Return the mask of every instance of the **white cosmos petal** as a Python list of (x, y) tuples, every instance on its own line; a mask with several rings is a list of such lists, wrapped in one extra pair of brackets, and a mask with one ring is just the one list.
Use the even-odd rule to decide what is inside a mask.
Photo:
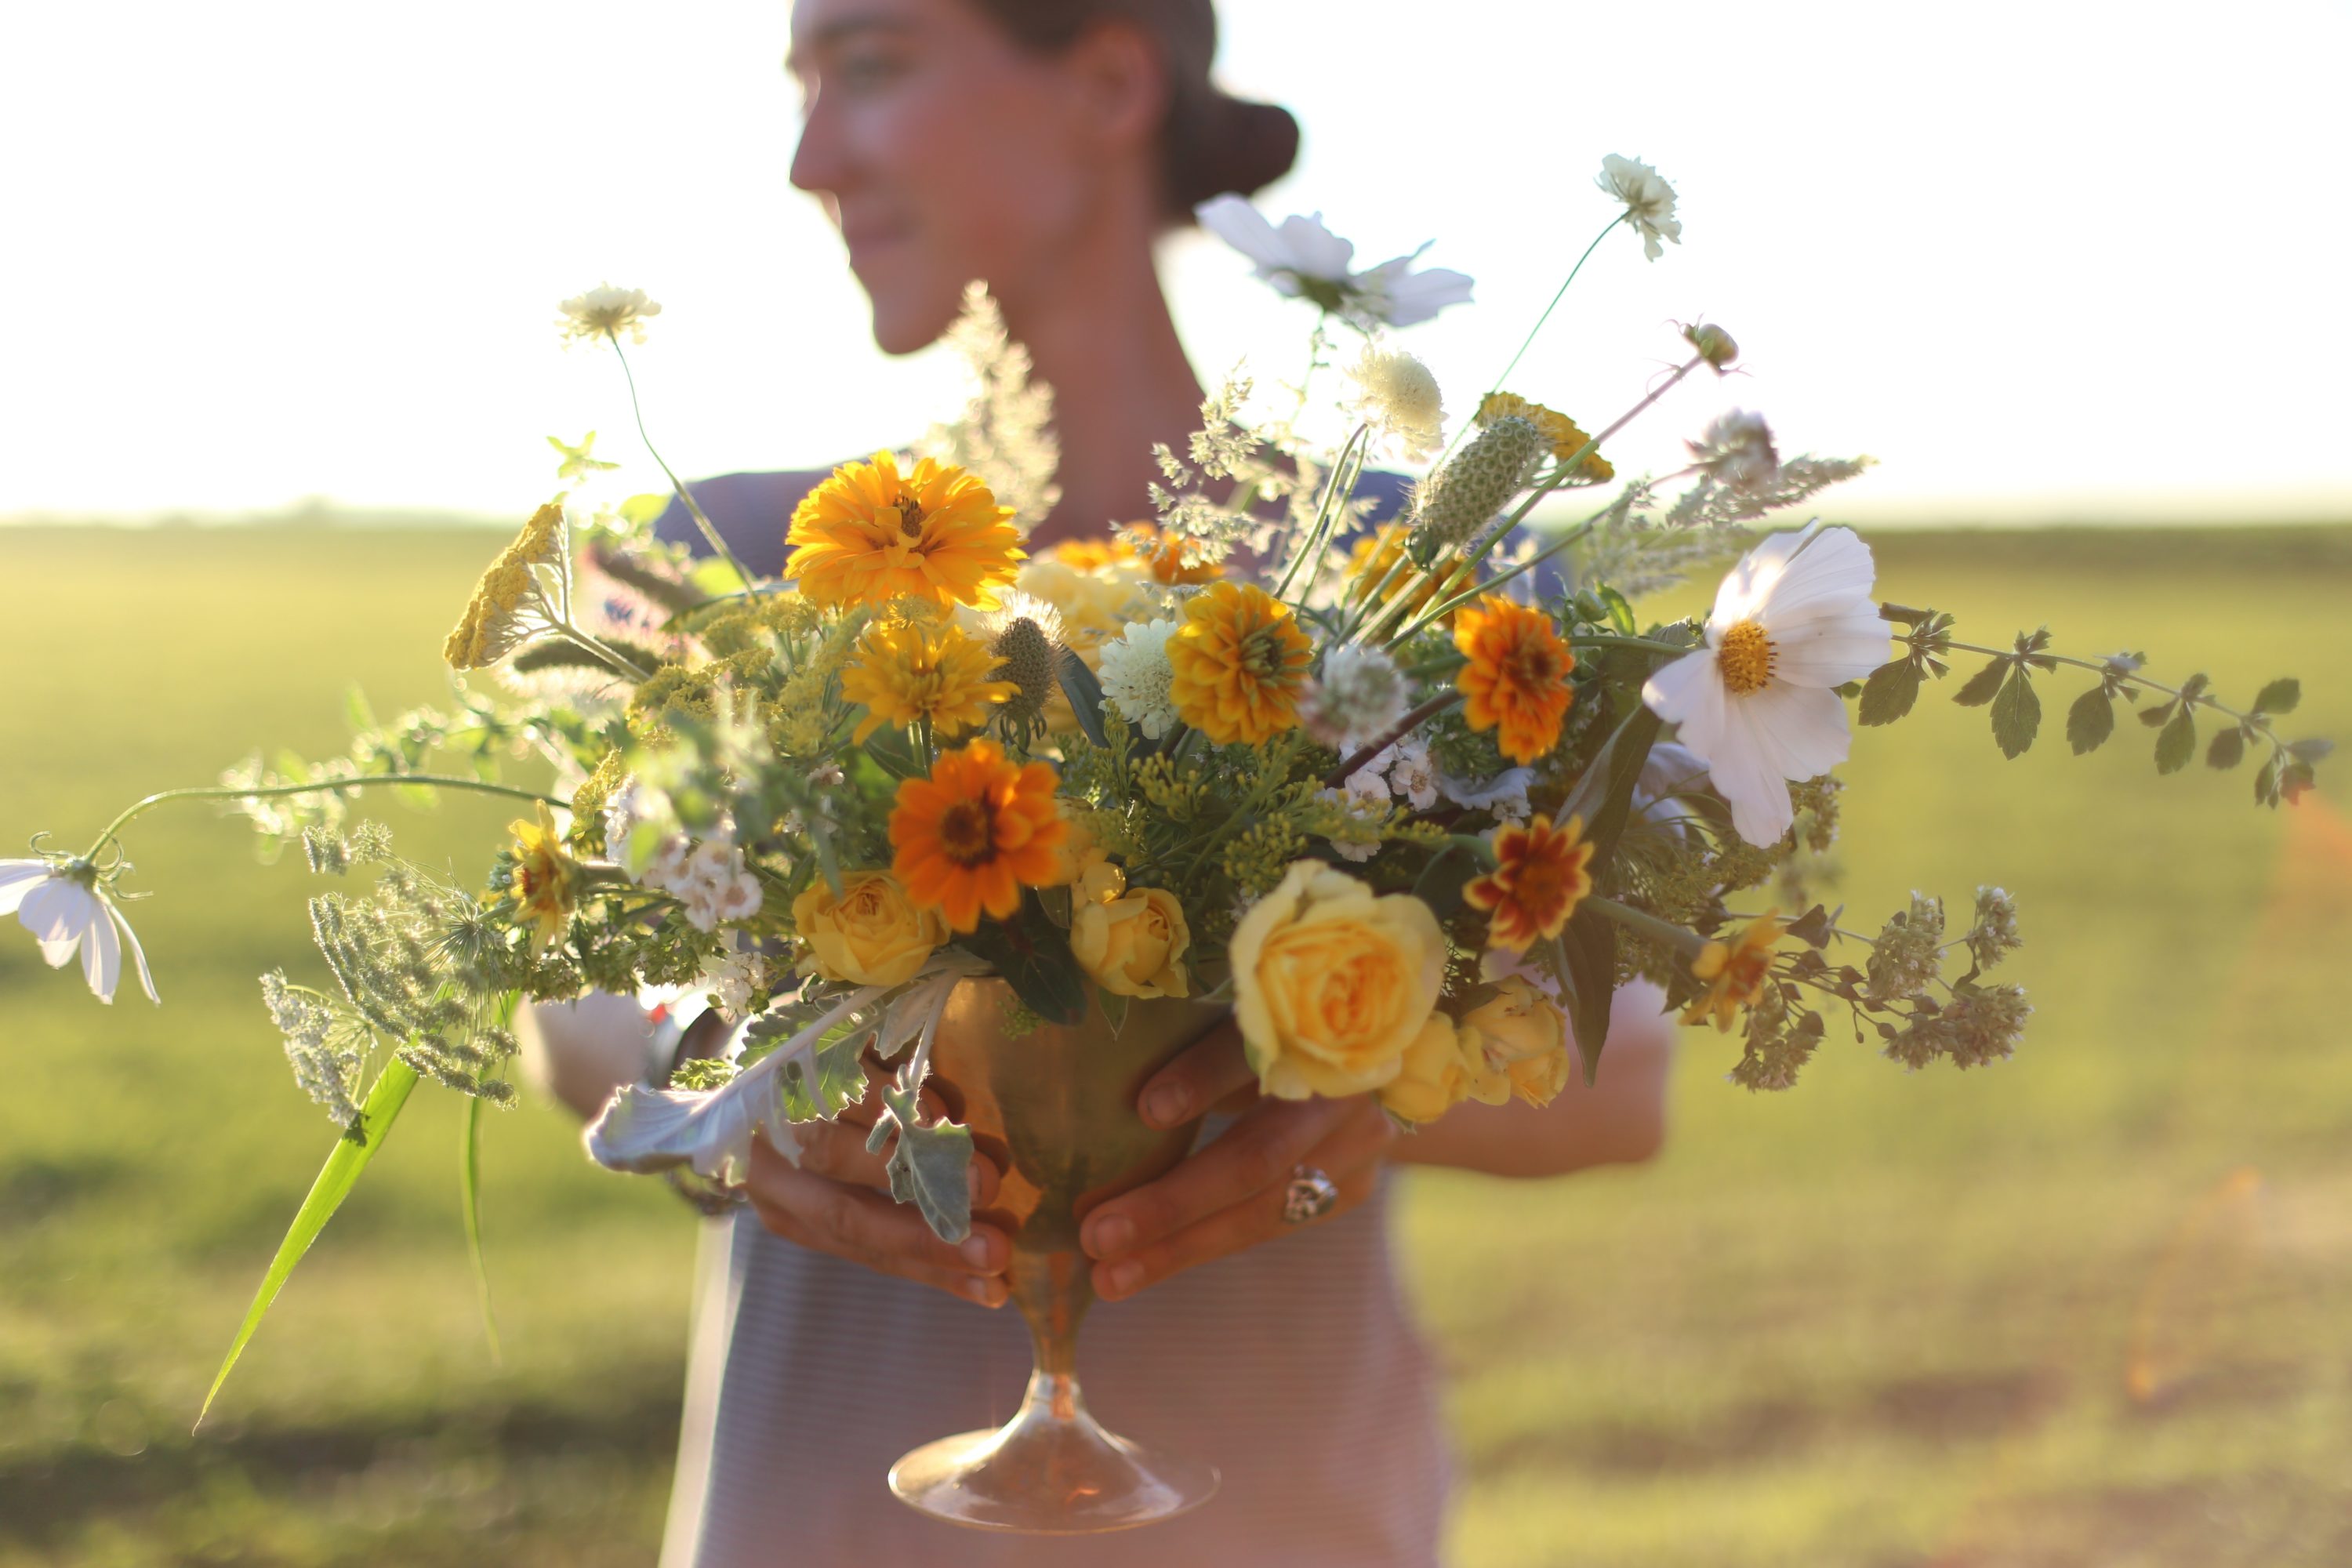
[(1723, 731), (1727, 696), (1714, 650), (1703, 648), (1675, 660), (1653, 673), (1644, 685), (1643, 701), (1667, 721), (1679, 725), (1678, 740), (1698, 756), (1708, 757)]
[(96, 894), (68, 879), (54, 877), (35, 887), (22, 900), (17, 913), (21, 923), (32, 932), (46, 962), (53, 968), (61, 967), (71, 956), (93, 921), (103, 918)]
[(1789, 781), (1808, 780), (1827, 772), (1848, 759), (1852, 733), (1843, 700), (1828, 689), (1790, 685), (1776, 679), (1756, 692), (1729, 701), (1757, 739), (1761, 755)]
[(1280, 264), (1307, 276), (1335, 282), (1347, 280), (1353, 254), (1352, 243), (1333, 234), (1322, 222), (1322, 215), (1318, 212), (1308, 216), (1290, 216), (1275, 231), (1287, 258)]
[(53, 874), (50, 862), (37, 859), (0, 860), (0, 915), (14, 913), (23, 900), (39, 882)]
[(1704, 752), (1715, 789), (1732, 805), (1735, 829), (1750, 843), (1767, 847), (1777, 844), (1794, 818), (1784, 775), (1766, 753), (1764, 742), (1743, 700), (1727, 700), (1723, 732), (1712, 749)]
[(1470, 301), (1475, 281), (1466, 274), (1445, 268), (1432, 268), (1383, 281), (1381, 289), (1387, 303), (1382, 314), (1390, 326), (1401, 328), (1430, 320), (1448, 306)]
[(1776, 623), (1769, 634), (1773, 652), (1773, 678), (1800, 686), (1829, 688), (1861, 679), (1888, 661), (1891, 652), (1891, 629), (1874, 606), (1864, 606), (1836, 616), (1823, 616), (1785, 628)]
[(101, 917), (89, 926), (82, 942), (82, 968), (92, 993), (102, 1003), (110, 1005), (120, 973), (121, 945), (112, 922)]
[(107, 910), (133, 957), (142, 988), (150, 1002), (160, 1005), (160, 1001), (143, 950), (128, 921), (109, 902)]
[(1721, 584), (1709, 619), (1711, 629), (1717, 625), (1726, 626), (1746, 619), (1761, 617), (1763, 605), (1769, 599), (1786, 570), (1789, 559), (1809, 541), (1819, 524), (1809, 524), (1804, 530), (1772, 535), (1749, 551), (1736, 563)]
[(1841, 614), (1871, 598), (1874, 582), (1874, 566), (1870, 550), (1850, 528), (1832, 528), (1811, 536), (1759, 598), (1753, 612), (1773, 628), (1815, 616)]
[(1288, 251), (1267, 219), (1247, 200), (1236, 195), (1222, 195), (1195, 207), (1195, 217), (1202, 225), (1264, 269), (1276, 269), (1292, 266)]

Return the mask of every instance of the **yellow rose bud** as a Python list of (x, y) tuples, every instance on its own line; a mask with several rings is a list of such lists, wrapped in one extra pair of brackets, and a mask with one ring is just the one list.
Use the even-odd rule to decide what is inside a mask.
[(1426, 904), (1404, 893), (1376, 897), (1370, 887), (1316, 860), (1301, 860), (1289, 867), (1281, 883), (1244, 915), (1229, 942), (1238, 1024), (1263, 1091), (1283, 1098), (1338, 1097), (1377, 1089), (1398, 1077), (1402, 1058), (1428, 1023), (1442, 988), (1446, 950), (1438, 922)]
[(1126, 892), (1126, 879), (1121, 868), (1110, 861), (1103, 850), (1090, 847), (1081, 858), (1081, 868), (1073, 886), (1074, 901), (1080, 906), (1108, 904)]
[(1181, 959), (1190, 942), (1190, 932), (1178, 900), (1163, 889), (1145, 888), (1105, 902), (1087, 902), (1076, 906), (1070, 935), (1071, 951), (1082, 968), (1108, 992), (1125, 996), (1145, 998), (1190, 995), (1189, 981)]
[(916, 910), (898, 879), (885, 870), (845, 872), (838, 899), (822, 877), (794, 900), (792, 912), (797, 933), (810, 946), (814, 971), (820, 978), (867, 985), (897, 985), (911, 978), (950, 934), (938, 909)]
[(1398, 1076), (1378, 1091), (1381, 1104), (1396, 1116), (1416, 1123), (1433, 1121), (1467, 1096), (1477, 1037), (1475, 1031), (1459, 1031), (1443, 1012), (1433, 1014), (1404, 1054)]
[(1471, 1011), (1463, 1021), (1465, 1033), (1476, 1032), (1475, 1064), (1470, 1071), (1467, 1094), (1486, 1103), (1501, 1104), (1515, 1096), (1538, 1108), (1549, 1103), (1565, 1087), (1574, 1063), (1566, 1016), (1551, 1000), (1523, 979), (1513, 977), (1499, 982), (1500, 994)]

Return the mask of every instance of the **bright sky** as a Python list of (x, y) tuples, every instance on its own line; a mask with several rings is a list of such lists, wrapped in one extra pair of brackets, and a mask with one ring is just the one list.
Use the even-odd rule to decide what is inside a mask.
[[(1591, 182), (1605, 152), (1646, 158), (1679, 188), (1685, 242), (1653, 265), (1622, 230), (1595, 258), (1514, 382), (1596, 427), (1630, 404), (1676, 348), (1669, 319), (1720, 321), (1746, 347), (1751, 377), (1682, 386), (1615, 453), (1622, 469), (1671, 466), (1678, 439), (1731, 404), (1767, 411), (1789, 450), (1873, 453), (1883, 461), (1838, 510), (1951, 517), (2352, 515), (2342, 287), (2352, 239), (2342, 66), (2352, 58), (2352, 6), (2340, 0), (2250, 0), (2240, 5), (1990, 0), (1970, 6), (1656, 0), (1617, 8), (1538, 0), (1224, 0), (1223, 79), (1294, 109), (1307, 136), (1300, 168), (1261, 200), (1275, 214), (1319, 208), (1368, 263), (1436, 238), (1428, 260), (1474, 274), (1479, 303), (1404, 333), (1465, 412), (1611, 208)], [(647, 289), (667, 307), (636, 361), (656, 437), (686, 473), (810, 466), (913, 433), (957, 404), (956, 374), (934, 355), (893, 363), (871, 348), (862, 298), (816, 205), (786, 184), (796, 100), (782, 72), (787, 0), (707, 0), (665, 8), (606, 0), (404, 0), (398, 5), (83, 0), (16, 9), (0, 69), (0, 294), (10, 317), (0, 376), (0, 516), (271, 510), (312, 495), (351, 505), (521, 513), (553, 484), (547, 435), (601, 430), (600, 455), (638, 458), (611, 355), (557, 348), (554, 302), (603, 279)], [(1245, 355), (1268, 380), (1296, 374), (1309, 310), (1270, 295), (1235, 255), (1196, 235), (1171, 247), (1169, 282), (1196, 361), (1209, 375)]]

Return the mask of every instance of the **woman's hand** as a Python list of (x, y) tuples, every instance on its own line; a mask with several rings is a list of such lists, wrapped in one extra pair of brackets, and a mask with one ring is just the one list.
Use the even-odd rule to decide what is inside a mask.
[[(888, 1152), (870, 1153), (864, 1145), (880, 1109), (877, 1083), (869, 1080), (868, 1094), (836, 1121), (800, 1124), (801, 1161), (797, 1169), (761, 1137), (754, 1139), (747, 1196), (766, 1229), (794, 1243), (995, 1308), (1008, 1299), (1003, 1272), (1010, 1259), (1009, 1240), (999, 1228), (976, 1222), (965, 1241), (952, 1245), (937, 1238), (917, 1207), (892, 1200), (886, 1165)], [(1000, 1175), (990, 1160), (975, 1155), (971, 1169), (973, 1209), (984, 1208), (996, 1195)], [(940, 1108), (926, 1090), (923, 1110), (936, 1116)]]
[(1092, 1287), (1104, 1300), (1118, 1300), (1192, 1267), (1255, 1246), (1297, 1227), (1283, 1219), (1286, 1189), (1301, 1163), (1321, 1169), (1338, 1186), (1339, 1201), (1330, 1213), (1343, 1212), (1368, 1196), (1396, 1130), (1370, 1096), (1297, 1101), (1255, 1097), (1255, 1075), (1244, 1057), (1238, 1029), (1228, 1020), (1151, 1079), (1138, 1102), (1147, 1123), (1172, 1127), (1213, 1108), (1248, 1105), (1225, 1132), (1160, 1178), (1105, 1204), (1089, 1215), (1081, 1232), (1082, 1246), (1093, 1258)]

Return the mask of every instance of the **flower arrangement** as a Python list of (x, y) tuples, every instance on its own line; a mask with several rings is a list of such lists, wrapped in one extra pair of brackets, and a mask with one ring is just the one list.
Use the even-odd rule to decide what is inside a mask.
[[(982, 293), (957, 334), (982, 384), (971, 411), (912, 458), (886, 450), (835, 469), (791, 516), (784, 581), (756, 581), (674, 477), (709, 551), (698, 558), (649, 534), (666, 495), (594, 507), (577, 490), (541, 505), (484, 574), (445, 645), (456, 702), (362, 726), (347, 758), (235, 770), (220, 785), (148, 796), (105, 826), (88, 851), (0, 862), (0, 907), (110, 1002), (126, 947), (151, 999), (148, 963), (122, 913), (122, 831), (142, 811), (179, 797), (223, 801), (324, 873), (374, 868), (372, 890), (310, 900), (332, 991), (262, 980), (298, 1079), (344, 1132), (246, 1319), (223, 1378), (287, 1273), (364, 1167), (421, 1076), (489, 1105), (506, 1101), (517, 1007), (598, 989), (719, 1008), (735, 1023), (728, 1053), (620, 1092), (589, 1133), (606, 1165), (731, 1181), (760, 1136), (791, 1157), (797, 1126), (836, 1115), (865, 1092), (866, 1060), (897, 1065), (876, 1132), (898, 1193), (951, 1240), (969, 1226), (966, 1130), (923, 1115), (918, 1096), (950, 994), (966, 978), (1001, 975), (1027, 1023), (1121, 1022), (1135, 1001), (1183, 996), (1230, 1005), (1265, 1094), (1371, 1095), (1406, 1128), (1466, 1101), (1546, 1103), (1597, 1062), (1616, 987), (1646, 975), (1693, 1021), (1739, 1035), (1732, 1080), (1759, 1090), (1791, 1084), (1839, 1006), (1895, 1060), (1972, 1067), (2010, 1056), (2030, 1012), (2021, 988), (1987, 976), (2020, 942), (2012, 900), (1983, 887), (1964, 923), (1923, 896), (1872, 933), (1851, 932), (1808, 893), (1833, 838), (1852, 726), (1893, 723), (1962, 656), (1989, 661), (1958, 687), (2012, 757), (2035, 741), (2047, 678), (2087, 672), (2065, 730), (2078, 753), (2111, 737), (2119, 699), (2154, 730), (2159, 772), (2185, 768), (2206, 724), (2213, 767), (2257, 759), (2255, 795), (2272, 805), (2308, 786), (2326, 743), (2281, 736), (2294, 680), (2228, 707), (2202, 677), (2160, 685), (2137, 654), (2074, 658), (2039, 631), (2000, 647), (1959, 642), (1951, 615), (1877, 602), (1871, 550), (1851, 530), (1815, 523), (1768, 534), (1735, 560), (1705, 617), (1645, 622), (1634, 602), (1748, 542), (1748, 526), (1862, 470), (1867, 460), (1780, 456), (1764, 419), (1735, 409), (1705, 428), (1678, 473), (1631, 479), (1580, 518), (1538, 531), (1536, 508), (1615, 483), (1608, 443), (1686, 377), (1730, 373), (1741, 351), (1720, 326), (1684, 329), (1685, 357), (1598, 432), (1500, 384), (1450, 434), (1435, 379), (1389, 334), (1468, 298), (1470, 279), (1400, 258), (1363, 272), (1317, 216), (1273, 223), (1234, 197), (1201, 213), (1276, 289), (1315, 308), (1310, 369), (1287, 416), (1263, 416), (1238, 378), (1209, 397), (1188, 452), (1160, 450), (1152, 520), (1031, 554), (1025, 531), (1053, 503), (1047, 406)], [(376, 788), (488, 790), (530, 804), (477, 886), (453, 887), (394, 856), (386, 829), (347, 814)], [(1681, 243), (1674, 190), (1645, 164), (1612, 156), (1599, 182), (1614, 205), (1604, 228)], [(564, 335), (622, 353), (660, 307), (606, 286), (563, 304)], [(1338, 327), (1362, 336), (1331, 442), (1307, 417)], [(1366, 472), (1389, 449), (1428, 465), (1396, 516), (1371, 523)], [(557, 447), (563, 481), (595, 482), (593, 438)], [(509, 782), (517, 763), (553, 787)]]

